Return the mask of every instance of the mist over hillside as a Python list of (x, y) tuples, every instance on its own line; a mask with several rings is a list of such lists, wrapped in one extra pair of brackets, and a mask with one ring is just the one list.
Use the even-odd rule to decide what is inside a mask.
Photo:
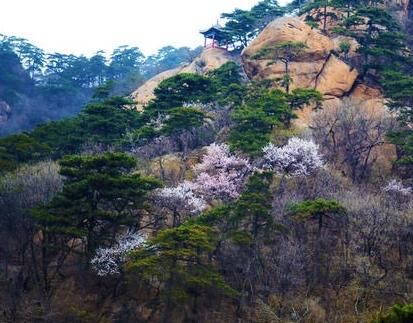
[(0, 91), (0, 101), (2, 102), (0, 126), (0, 135), (5, 135), (23, 130), (29, 130), (41, 123), (57, 120), (77, 114), (86, 103), (92, 99), (95, 92), (103, 87), (107, 87), (111, 95), (127, 95), (146, 80), (154, 75), (166, 70), (190, 63), (200, 52), (200, 48), (192, 50), (186, 47), (176, 48), (169, 46), (160, 49), (157, 54), (145, 57), (137, 47), (121, 46), (113, 51), (109, 58), (101, 51), (90, 57), (69, 55), (57, 53), (49, 54), (24, 39), (12, 36), (3, 36), (0, 41), (0, 64), (1, 68)]

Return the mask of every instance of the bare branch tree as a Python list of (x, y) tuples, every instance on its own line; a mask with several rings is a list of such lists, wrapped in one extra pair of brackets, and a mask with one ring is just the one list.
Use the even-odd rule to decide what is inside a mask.
[(311, 127), (316, 142), (321, 146), (323, 154), (327, 157), (328, 161), (341, 170), (344, 175), (348, 176), (354, 181), (360, 181), (369, 177), (371, 171), (380, 153), (378, 148), (386, 143), (385, 137), (387, 132), (394, 126), (394, 119), (386, 113), (376, 110), (370, 111), (354, 103), (353, 101), (347, 100), (341, 105), (337, 107), (316, 112)]

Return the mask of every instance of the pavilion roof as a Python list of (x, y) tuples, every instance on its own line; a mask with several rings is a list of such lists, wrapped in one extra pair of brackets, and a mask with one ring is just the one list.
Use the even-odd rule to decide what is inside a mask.
[(216, 24), (205, 30), (200, 31), (200, 33), (204, 35), (207, 38), (211, 38), (213, 37), (218, 40), (224, 37), (226, 33), (223, 29), (223, 27), (218, 24)]

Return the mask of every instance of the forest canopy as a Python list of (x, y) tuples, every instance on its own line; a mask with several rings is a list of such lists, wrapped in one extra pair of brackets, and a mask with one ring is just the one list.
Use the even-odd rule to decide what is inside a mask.
[(10, 111), (6, 111), (7, 121), (2, 123), (0, 130), (0, 136), (24, 130), (29, 130), (38, 124), (53, 120), (57, 120), (77, 114), (84, 105), (95, 96), (104, 91), (111, 95), (128, 95), (146, 80), (163, 71), (191, 62), (200, 52), (200, 48), (192, 49), (187, 47), (177, 48), (170, 46), (163, 47), (154, 55), (145, 57), (138, 47), (120, 46), (108, 54), (98, 51), (90, 57), (55, 53), (46, 53), (25, 39), (17, 37), (2, 35), (0, 39), (0, 101), (10, 107)]

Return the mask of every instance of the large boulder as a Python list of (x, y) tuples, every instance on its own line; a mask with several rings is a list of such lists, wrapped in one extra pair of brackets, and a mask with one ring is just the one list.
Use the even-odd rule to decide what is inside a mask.
[[(323, 95), (340, 97), (346, 94), (352, 87), (358, 75), (357, 70), (353, 68), (336, 55), (341, 39), (334, 40), (322, 34), (317, 30), (313, 29), (300, 19), (292, 17), (284, 17), (275, 20), (268, 25), (246, 49), (242, 52), (242, 58), (247, 75), (252, 79), (257, 80), (281, 78), (284, 74), (284, 64), (280, 61), (265, 59), (257, 59), (257, 54), (263, 50), (289, 41), (305, 43), (306, 48), (294, 58), (289, 64), (289, 74), (292, 80), (290, 88), (292, 89), (300, 87), (310, 88), (314, 88), (320, 91)], [(351, 53), (354, 53), (357, 47), (357, 43), (351, 43)]]
[(248, 60), (262, 49), (266, 48), (285, 42), (290, 41), (301, 42), (305, 43), (308, 47), (305, 52), (294, 59), (297, 61), (304, 61), (325, 59), (333, 48), (334, 45), (331, 39), (314, 30), (304, 22), (294, 17), (282, 17), (271, 22), (251, 43), (242, 53), (242, 58), (247, 61)]
[(164, 80), (173, 76), (179, 73), (182, 69), (181, 67), (174, 69), (168, 70), (156, 75), (152, 78), (145, 82), (145, 83), (132, 93), (130, 97), (136, 102), (136, 108), (141, 111), (145, 105), (156, 96), (154, 96), (154, 91), (159, 84)]
[[(294, 61), (289, 63), (289, 73), (292, 79), (291, 89), (300, 88), (314, 88), (315, 86), (317, 77), (325, 62), (325, 60), (317, 60), (319, 61), (297, 62)], [(281, 79), (285, 73), (285, 68), (283, 63), (279, 62), (274, 63), (270, 60), (251, 60), (247, 61), (244, 61), (247, 75), (253, 80), (276, 79)]]
[(357, 78), (358, 74), (357, 70), (351, 67), (338, 58), (332, 54), (326, 61), (315, 80), (315, 88), (320, 92), (325, 95), (340, 97), (349, 92)]
[(139, 110), (142, 110), (147, 103), (154, 98), (154, 91), (159, 84), (164, 80), (180, 73), (191, 73), (204, 75), (209, 71), (216, 69), (226, 63), (235, 59), (228, 51), (218, 48), (208, 48), (203, 51), (200, 56), (195, 59), (192, 63), (173, 69), (165, 71), (155, 76), (146, 82), (131, 94), (130, 98), (137, 102), (135, 107)]
[(235, 59), (229, 52), (223, 49), (219, 48), (207, 48), (190, 64), (182, 69), (181, 73), (190, 73), (205, 74), (210, 71), (216, 69), (220, 67), (226, 63)]

